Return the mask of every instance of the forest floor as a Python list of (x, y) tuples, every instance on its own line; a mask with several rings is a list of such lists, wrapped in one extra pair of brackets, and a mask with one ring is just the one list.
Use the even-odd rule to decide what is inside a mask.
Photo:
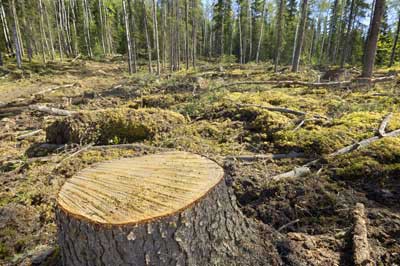
[[(130, 76), (125, 74), (126, 64), (120, 59), (99, 61), (85, 61), (50, 63), (44, 68), (39, 63), (26, 64), (26, 70), (20, 71), (10, 64), (0, 70), (0, 265), (28, 265), (46, 259), (50, 261), (57, 257), (54, 216), (55, 198), (62, 183), (77, 171), (93, 163), (114, 158), (133, 156), (159, 148), (171, 148), (194, 152), (208, 156), (219, 162), (233, 178), (233, 185), (238, 201), (245, 215), (275, 229), (282, 236), (274, 241), (284, 265), (352, 265), (354, 224), (353, 211), (356, 203), (364, 203), (371, 259), (377, 265), (400, 265), (400, 137), (383, 137), (371, 144), (342, 155), (327, 156), (343, 147), (377, 135), (382, 121), (392, 112), (385, 132), (400, 129), (400, 80), (379, 84), (369, 88), (312, 87), (303, 85), (261, 84), (265, 80), (290, 80), (316, 82), (321, 72), (309, 69), (297, 74), (284, 71), (276, 74), (269, 65), (200, 65), (196, 71), (183, 71), (159, 77), (142, 72)], [(46, 145), (46, 128), (60, 117), (30, 109), (30, 105), (42, 105), (72, 111), (107, 110), (111, 108), (135, 110), (154, 113), (159, 109), (171, 111), (163, 115), (179, 113), (184, 121), (178, 127), (166, 122), (163, 129), (148, 137), (144, 137), (133, 147), (105, 145), (131, 142), (122, 135), (115, 134), (94, 143), (101, 147), (91, 146), (83, 142), (73, 145)], [(314, 159), (319, 159), (305, 175), (276, 181), (272, 177), (305, 164)], [(267, 158), (272, 154), (290, 154), (297, 158)], [(274, 107), (282, 107), (291, 112), (279, 111)], [(265, 158), (253, 158), (262, 154)], [(259, 84), (248, 84), (257, 80)]]

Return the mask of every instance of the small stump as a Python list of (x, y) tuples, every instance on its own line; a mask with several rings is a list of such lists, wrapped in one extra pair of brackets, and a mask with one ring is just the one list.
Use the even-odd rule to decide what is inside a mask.
[(239, 211), (232, 193), (225, 182), (223, 169), (216, 163), (202, 156), (184, 152), (167, 152), (163, 153), (123, 159), (97, 164), (78, 173), (64, 184), (59, 193), (56, 217), (58, 228), (58, 238), (63, 265), (268, 265), (271, 259), (263, 241), (259, 236), (258, 228), (247, 221)]

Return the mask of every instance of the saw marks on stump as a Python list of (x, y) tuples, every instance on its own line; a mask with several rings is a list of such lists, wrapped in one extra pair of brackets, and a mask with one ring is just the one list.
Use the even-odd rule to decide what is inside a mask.
[(105, 162), (83, 170), (78, 173), (66, 182), (61, 189), (58, 199), (59, 206), (72, 215), (83, 217), (96, 223), (107, 224), (133, 224), (173, 214), (184, 209), (206, 194), (212, 188), (223, 179), (223, 169), (214, 162), (202, 156), (185, 152), (166, 152), (162, 153), (131, 158), (127, 158)]

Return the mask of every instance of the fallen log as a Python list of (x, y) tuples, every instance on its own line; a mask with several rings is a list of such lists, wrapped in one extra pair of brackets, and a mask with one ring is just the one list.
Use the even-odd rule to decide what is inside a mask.
[(268, 110), (269, 111), (279, 112), (284, 113), (292, 114), (300, 116), (304, 116), (307, 114), (304, 112), (295, 110), (283, 107), (266, 106), (262, 105), (252, 104), (237, 104), (237, 106), (242, 107), (256, 107)]
[(27, 138), (38, 134), (42, 132), (44, 130), (40, 129), (36, 129), (38, 130), (34, 130), (30, 132), (20, 135), (19, 135), (15, 138), (18, 140), (22, 140)]
[(287, 154), (265, 154), (245, 155), (240, 155), (226, 156), (225, 159), (228, 160), (235, 160), (246, 161), (265, 160), (275, 160), (291, 158), (300, 158), (304, 157), (304, 153), (291, 152)]
[(56, 108), (39, 105), (31, 105), (30, 104), (29, 109), (45, 113), (52, 115), (59, 116), (70, 116), (78, 112), (74, 111), (70, 111)]
[(71, 84), (67, 84), (59, 86), (53, 86), (45, 89), (36, 93), (32, 94), (32, 98), (33, 97), (47, 93), (55, 91), (61, 89), (71, 88), (80, 84), (78, 83), (73, 83)]
[(353, 255), (354, 265), (358, 266), (362, 266), (373, 265), (370, 256), (370, 251), (369, 247), (368, 238), (367, 224), (364, 205), (361, 203), (357, 203), (353, 212), (353, 216), (354, 224), (352, 241), (353, 239)]
[(58, 227), (58, 242), (63, 265), (136, 265), (140, 266), (151, 265), (281, 265), (282, 263), (276, 250), (260, 230), (261, 226), (247, 219), (238, 208), (233, 192), (226, 182), (223, 169), (213, 161), (199, 155), (174, 151), (104, 162), (83, 170), (66, 181), (60, 191), (57, 199), (56, 220)]
[(299, 86), (314, 87), (327, 87), (325, 88), (336, 87), (340, 88), (355, 87), (362, 86), (367, 83), (375, 84), (376, 83), (392, 81), (398, 77), (393, 75), (394, 76), (390, 76), (375, 78), (366, 80), (356, 79), (358, 78), (348, 81), (323, 82), (308, 82), (304, 81), (284, 80), (275, 80), (253, 81), (246, 81), (230, 83), (224, 84), (216, 88), (217, 89), (225, 88), (242, 85), (284, 85), (282, 86), (289, 85)]

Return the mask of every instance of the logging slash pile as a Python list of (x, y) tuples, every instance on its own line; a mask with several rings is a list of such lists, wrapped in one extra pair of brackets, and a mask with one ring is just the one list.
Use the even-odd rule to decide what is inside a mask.
[[(53, 71), (23, 78), (10, 74), (0, 86), (0, 98), (5, 100), (0, 106), (0, 264), (54, 263), (60, 258), (56, 240), (55, 210), (57, 194), (61, 186), (79, 171), (100, 162), (173, 150), (178, 150), (200, 154), (212, 159), (225, 168), (227, 183), (234, 193), (241, 211), (248, 219), (262, 228), (271, 263), (277, 265), (353, 265), (391, 265), (400, 264), (400, 201), (400, 118), (399, 83), (396, 77), (379, 75), (367, 86), (345, 81), (337, 84), (319, 84), (315, 70), (306, 70), (297, 74), (271, 72), (269, 65), (225, 65), (221, 67), (205, 64), (194, 70), (156, 77), (140, 72), (130, 76), (121, 72), (123, 62), (116, 60), (112, 62), (91, 62), (49, 66)], [(109, 75), (98, 75), (99, 69), (104, 69)]]

